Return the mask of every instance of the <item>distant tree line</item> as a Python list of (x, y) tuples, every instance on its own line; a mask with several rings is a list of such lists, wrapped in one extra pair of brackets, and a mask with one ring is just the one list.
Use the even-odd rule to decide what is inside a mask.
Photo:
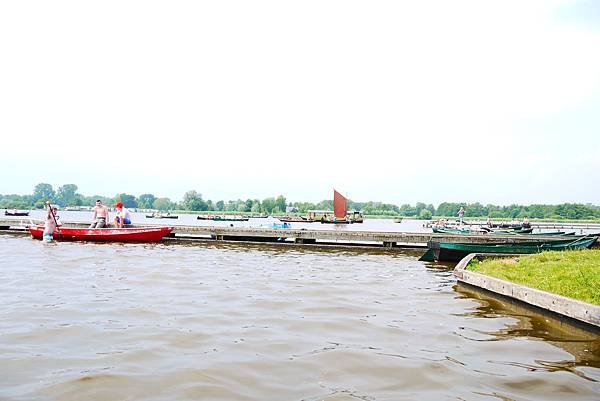
[(465, 208), (465, 217), (490, 217), (494, 219), (521, 219), (525, 217), (536, 219), (569, 219), (573, 220), (584, 219), (596, 219), (600, 218), (600, 206), (588, 204), (565, 203), (557, 205), (536, 204), (525, 206), (513, 204), (508, 206), (484, 205), (477, 203), (468, 204), (466, 203), (450, 203), (444, 202), (437, 207), (435, 215), (440, 216), (456, 216), (458, 210), (461, 206)]
[[(99, 195), (87, 196), (77, 193), (78, 187), (74, 184), (66, 184), (54, 189), (52, 185), (45, 183), (35, 185), (32, 195), (0, 195), (0, 208), (17, 209), (43, 208), (45, 202), (49, 200), (62, 207), (71, 206), (93, 206), (96, 199), (101, 199), (106, 205), (112, 205), (117, 202), (122, 202), (125, 207), (135, 209), (176, 210), (202, 212), (217, 212), (276, 215), (285, 213), (289, 210), (297, 210), (297, 213), (303, 214), (310, 210), (333, 210), (333, 200), (324, 200), (318, 203), (302, 202), (288, 203), (284, 196), (271, 197), (261, 200), (255, 199), (220, 201), (205, 200), (199, 192), (192, 190), (186, 192), (180, 202), (175, 202), (165, 197), (158, 197), (149, 193), (136, 196), (124, 193), (116, 194), (113, 198)], [(538, 204), (526, 206), (519, 205), (499, 206), (489, 204), (485, 206), (479, 203), (457, 203), (443, 202), (436, 208), (431, 204), (417, 202), (416, 205), (404, 204), (400, 206), (378, 202), (355, 202), (348, 200), (349, 210), (357, 210), (368, 216), (401, 216), (424, 219), (430, 219), (434, 217), (455, 218), (460, 207), (465, 208), (465, 218), (521, 219), (527, 217), (534, 219), (600, 219), (600, 207), (589, 204), (570, 204), (548, 205)]]
[(101, 195), (86, 196), (77, 192), (78, 188), (76, 184), (65, 184), (55, 190), (51, 184), (41, 183), (35, 186), (32, 195), (20, 195), (14, 194), (0, 195), (0, 208), (9, 209), (18, 209), (43, 208), (46, 201), (50, 201), (62, 207), (71, 206), (93, 206), (96, 200), (100, 199), (107, 205), (111, 205), (121, 201), (125, 207), (133, 209), (152, 209), (164, 211), (171, 210), (232, 212), (239, 213), (252, 213), (259, 214), (263, 213), (274, 214), (285, 213), (288, 206), (285, 197), (281, 196), (263, 199), (231, 200), (226, 202), (222, 200), (215, 202), (203, 199), (202, 195), (195, 190), (191, 190), (185, 193), (181, 202), (175, 202), (165, 197), (157, 197), (151, 193), (142, 194), (137, 197), (130, 194), (122, 193), (116, 194), (113, 198)]

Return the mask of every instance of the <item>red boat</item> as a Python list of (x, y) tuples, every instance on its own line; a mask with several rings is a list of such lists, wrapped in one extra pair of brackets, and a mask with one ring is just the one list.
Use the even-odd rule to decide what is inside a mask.
[[(171, 233), (174, 227), (151, 227), (129, 228), (75, 228), (61, 227), (53, 235), (54, 239), (62, 240), (85, 241), (120, 242), (157, 242), (167, 235)], [(30, 226), (29, 230), (33, 238), (41, 239), (43, 235), (44, 226)]]

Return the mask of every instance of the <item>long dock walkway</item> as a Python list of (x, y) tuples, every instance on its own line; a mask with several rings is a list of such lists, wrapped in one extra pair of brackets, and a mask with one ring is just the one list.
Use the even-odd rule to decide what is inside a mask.
[[(428, 241), (485, 243), (494, 242), (517, 243), (531, 238), (516, 236), (495, 236), (483, 234), (467, 235), (446, 234), (427, 232), (395, 232), (373, 231), (298, 229), (293, 228), (284, 229), (220, 226), (199, 226), (175, 225), (170, 239), (252, 242), (283, 242), (301, 244), (352, 246), (392, 248), (425, 248)], [(28, 219), (5, 219), (0, 219), (0, 230), (11, 232), (26, 232), (26, 226), (30, 223)], [(87, 227), (90, 222), (65, 222), (64, 225), (70, 227)], [(139, 226), (164, 226), (169, 224), (144, 224)], [(556, 239), (553, 237), (537, 236), (537, 239)]]

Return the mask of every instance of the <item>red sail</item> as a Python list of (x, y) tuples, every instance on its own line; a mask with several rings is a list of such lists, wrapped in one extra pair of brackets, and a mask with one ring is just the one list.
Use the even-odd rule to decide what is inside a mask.
[(347, 202), (346, 198), (339, 193), (334, 189), (334, 198), (333, 202), (334, 210), (334, 216), (338, 219), (343, 219), (346, 217), (347, 209)]

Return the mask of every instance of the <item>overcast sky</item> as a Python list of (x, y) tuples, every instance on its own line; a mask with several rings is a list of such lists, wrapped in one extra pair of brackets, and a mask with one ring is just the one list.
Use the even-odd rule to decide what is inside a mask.
[(2, 143), (0, 193), (31, 194), (36, 183), (76, 184), (83, 195), (152, 194), (178, 200), (192, 188), (213, 201), (284, 195), (290, 201), (316, 201), (332, 198), (333, 187), (354, 201), (381, 201), (397, 204), (423, 202), (436, 205), (443, 201), (518, 204), (575, 202), (600, 204), (600, 1), (307, 1), (296, 2), (278, 1), (103, 1), (6, 1), (0, 3), (0, 128)]

